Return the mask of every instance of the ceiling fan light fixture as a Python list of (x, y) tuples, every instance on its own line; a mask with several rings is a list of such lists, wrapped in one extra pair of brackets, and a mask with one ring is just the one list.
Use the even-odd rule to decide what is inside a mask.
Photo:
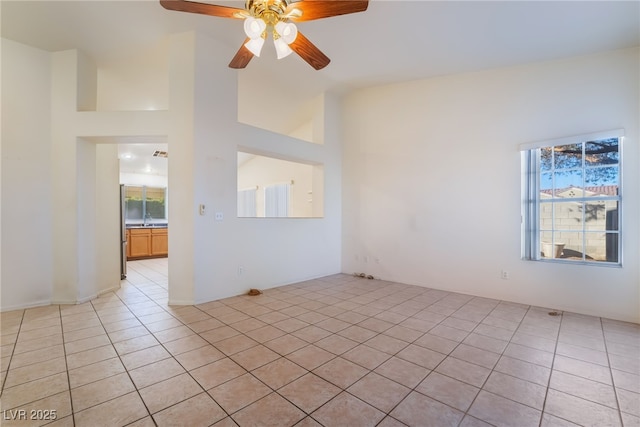
[(260, 38), (266, 29), (267, 26), (264, 20), (250, 16), (245, 19), (244, 24), (244, 30), (246, 34), (249, 38), (254, 39)]
[(298, 32), (296, 25), (292, 23), (287, 23), (279, 21), (274, 28), (277, 33), (284, 41), (288, 45), (295, 41), (297, 36)]
[(264, 38), (260, 37), (256, 38), (252, 38), (244, 45), (254, 56), (259, 57), (261, 52), (261, 50), (264, 44)]
[(282, 37), (277, 37), (279, 38), (274, 38), (274, 44), (276, 49), (277, 59), (281, 59), (289, 55), (293, 52), (292, 50)]

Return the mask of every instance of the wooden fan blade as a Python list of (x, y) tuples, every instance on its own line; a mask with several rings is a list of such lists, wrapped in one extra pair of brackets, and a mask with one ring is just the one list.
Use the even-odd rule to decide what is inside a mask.
[(319, 70), (325, 67), (330, 63), (330, 59), (322, 52), (302, 34), (298, 32), (296, 39), (288, 46), (310, 65), (315, 69)]
[(243, 9), (235, 8), (210, 4), (201, 3), (184, 0), (160, 0), (160, 4), (167, 10), (195, 13), (219, 17), (241, 19), (242, 17), (240, 14), (247, 12)]
[(238, 51), (229, 64), (230, 68), (238, 69), (242, 69), (246, 67), (253, 57), (254, 55), (245, 47), (245, 43), (247, 43), (251, 38), (247, 38), (243, 43)]
[(307, 21), (360, 12), (367, 10), (368, 4), (368, 0), (301, 0), (301, 1), (290, 3), (286, 10), (285, 14), (294, 9), (298, 9), (302, 12), (302, 16), (298, 17), (292, 16), (290, 21), (299, 22)]

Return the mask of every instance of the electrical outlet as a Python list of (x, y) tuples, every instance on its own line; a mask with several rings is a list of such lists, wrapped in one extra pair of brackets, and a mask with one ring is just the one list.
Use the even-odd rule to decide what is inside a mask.
[(239, 266), (238, 269), (238, 276), (239, 276), (243, 275), (244, 271), (244, 267), (243, 266)]
[(215, 212), (215, 220), (218, 221), (222, 221), (224, 218), (223, 212)]
[(501, 273), (501, 278), (504, 280), (508, 280), (510, 277), (509, 272), (506, 270), (502, 270)]

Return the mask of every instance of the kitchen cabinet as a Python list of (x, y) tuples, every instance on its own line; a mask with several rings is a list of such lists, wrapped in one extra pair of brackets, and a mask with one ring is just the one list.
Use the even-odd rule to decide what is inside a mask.
[(140, 259), (158, 257), (164, 257), (168, 255), (168, 228), (146, 227), (148, 228), (131, 228), (127, 230), (128, 243), (127, 248), (127, 259)]
[(151, 232), (151, 256), (164, 256), (168, 255), (168, 228), (155, 228), (150, 230)]

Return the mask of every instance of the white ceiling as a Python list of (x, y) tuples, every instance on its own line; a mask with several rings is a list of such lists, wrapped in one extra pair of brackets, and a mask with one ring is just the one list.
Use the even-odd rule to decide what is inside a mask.
[[(371, 0), (366, 12), (301, 23), (298, 28), (332, 59), (331, 65), (320, 71), (315, 71), (294, 54), (278, 62), (266, 52), (259, 58), (254, 58), (246, 69), (239, 72), (282, 81), (313, 94), (323, 90), (347, 91), (361, 87), (568, 57), (640, 45), (640, 1), (494, 1), (435, 1)], [(169, 33), (197, 29), (229, 46), (229, 61), (244, 39), (241, 21), (165, 10), (157, 0), (129, 1), (54, 1), (1, 1), (1, 33), (4, 37), (50, 51), (78, 48), (90, 53), (99, 65), (123, 57), (143, 47), (151, 45)], [(244, 2), (224, 0), (211, 2), (243, 8)]]
[[(246, 69), (237, 72), (250, 79), (255, 78), (294, 90), (298, 96), (310, 98), (326, 90), (342, 93), (363, 87), (556, 59), (640, 45), (640, 1), (585, 1), (435, 1), (371, 0), (366, 12), (301, 23), (297, 27), (333, 61), (324, 70), (315, 71), (294, 54), (278, 62), (272, 49), (265, 49), (260, 58), (254, 58)], [(0, 6), (2, 37), (50, 51), (78, 48), (91, 55), (99, 66), (121, 59), (155, 44), (169, 33), (198, 30), (228, 46), (229, 61), (244, 39), (242, 21), (164, 10), (157, 0), (8, 1), (2, 0)], [(150, 157), (154, 149), (166, 149), (165, 140), (141, 140), (95, 141), (110, 143), (118, 142), (123, 171), (166, 175), (167, 160)], [(244, 1), (222, 0), (213, 3), (243, 8)], [(122, 159), (125, 152), (131, 152), (133, 159)]]

